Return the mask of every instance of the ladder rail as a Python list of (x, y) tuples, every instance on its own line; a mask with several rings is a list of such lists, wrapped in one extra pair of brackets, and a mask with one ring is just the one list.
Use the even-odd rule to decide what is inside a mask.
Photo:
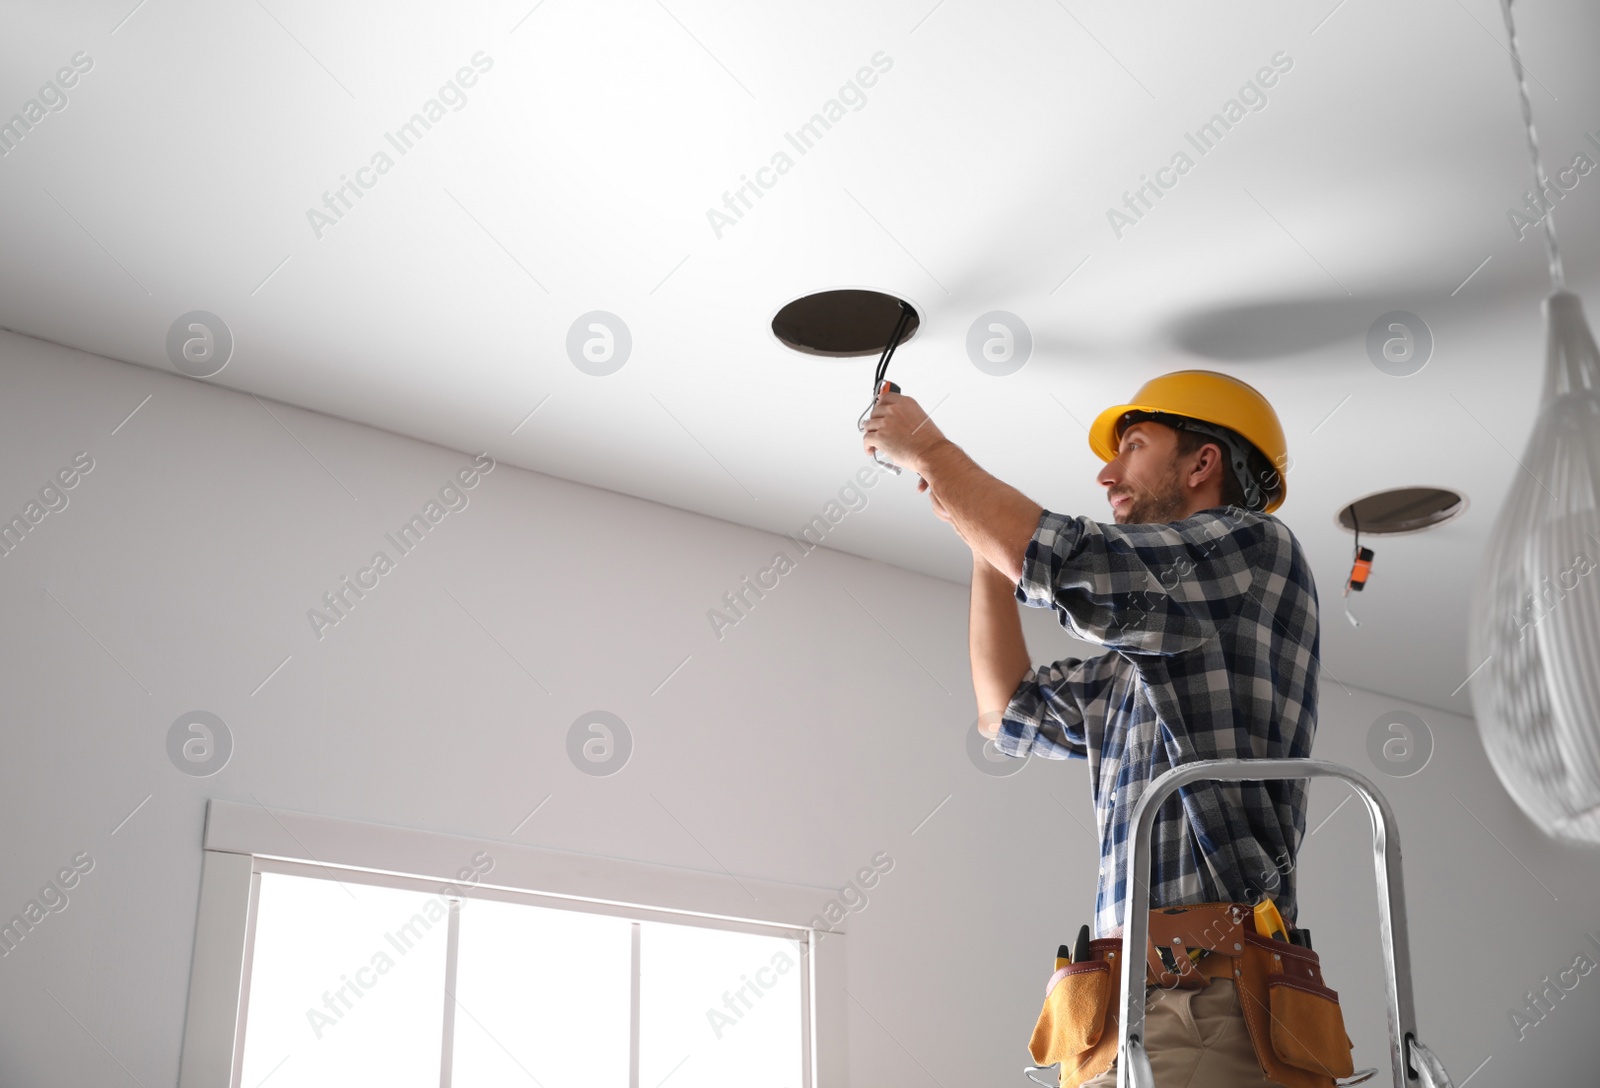
[[(1350, 783), (1365, 802), (1373, 824), (1373, 850), (1388, 1009), (1391, 1065), (1395, 1088), (1407, 1088), (1409, 1055), (1417, 1043), (1409, 946), (1399, 837), (1393, 809), (1371, 781), (1348, 767), (1321, 759), (1206, 759), (1170, 769), (1151, 782), (1138, 801), (1132, 821), (1128, 863), (1130, 877), (1124, 915), (1118, 1074), (1118, 1088), (1155, 1088), (1143, 1040), (1146, 993), (1145, 967), (1150, 903), (1149, 880), (1154, 819), (1162, 803), (1181, 787), (1198, 780), (1259, 781), (1331, 777)], [(1433, 1076), (1420, 1070), (1409, 1077), (1427, 1087)], [(1447, 1080), (1437, 1088), (1449, 1088)]]

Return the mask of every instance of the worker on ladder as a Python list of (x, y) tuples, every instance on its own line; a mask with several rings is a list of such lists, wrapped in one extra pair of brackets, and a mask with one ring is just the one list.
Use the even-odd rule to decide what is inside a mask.
[[(1146, 785), (1170, 768), (1202, 759), (1309, 758), (1316, 726), (1319, 655), (1318, 599), (1310, 567), (1289, 528), (1271, 514), (1286, 498), (1287, 445), (1275, 410), (1253, 387), (1220, 373), (1187, 369), (1152, 379), (1127, 403), (1101, 411), (1088, 432), (1114, 519), (1109, 522), (1051, 512), (985, 471), (939, 431), (912, 397), (885, 391), (865, 427), (864, 446), (921, 475), (936, 515), (951, 524), (973, 551), (970, 642), (974, 686), (983, 730), (1008, 756), (1088, 759), (1101, 853), (1094, 924), (1096, 938), (1119, 937), (1124, 910), (1127, 824)], [(1297, 917), (1295, 861), (1306, 824), (1308, 780), (1196, 782), (1172, 795), (1155, 816), (1151, 902), (1153, 919), (1161, 908), (1215, 909), (1271, 899), (1290, 931)], [(1196, 968), (1151, 975), (1144, 1039), (1158, 1086), (1274, 1086), (1276, 1062), (1257, 1020), (1247, 1023), (1228, 958), (1193, 951)], [(1112, 652), (1031, 667), (1016, 604), (1053, 608), (1066, 631)], [(1115, 1086), (1115, 1038), (1061, 1067), (1062, 1088)]]

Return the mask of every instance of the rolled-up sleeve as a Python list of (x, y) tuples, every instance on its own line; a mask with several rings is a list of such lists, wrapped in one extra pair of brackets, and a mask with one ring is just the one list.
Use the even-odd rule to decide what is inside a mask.
[(1094, 670), (1090, 668), (1097, 661), (1069, 658), (1029, 670), (1017, 687), (1003, 715), (994, 746), (1003, 754), (1024, 758), (1030, 756), (1052, 759), (1087, 758), (1089, 739), (1086, 728), (1086, 711), (1094, 693), (1086, 682)]
[(1270, 529), (1265, 519), (1235, 508), (1218, 508), (1167, 524), (1118, 525), (1043, 511), (1027, 550), (1015, 597), (1026, 606), (1054, 608), (1063, 627), (1085, 641), (1133, 653), (1171, 655), (1190, 651), (1214, 636), (1218, 628), (1239, 611), (1253, 584), (1252, 558)]

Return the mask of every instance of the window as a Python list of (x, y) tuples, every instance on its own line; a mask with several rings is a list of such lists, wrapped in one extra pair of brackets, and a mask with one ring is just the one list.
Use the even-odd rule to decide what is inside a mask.
[(423, 918), (425, 894), (332, 880), (264, 874), (260, 882), (254, 947), (251, 954), (242, 1083), (313, 1086), (364, 1083), (419, 1086), (438, 1083), (446, 942), (442, 932), (416, 932), (412, 917)]
[[(676, 1088), (813, 1088), (828, 1069), (843, 1066), (842, 1002), (818, 1017), (820, 994), (842, 995), (842, 934), (837, 927), (826, 945), (804, 923), (833, 892), (499, 843), (482, 843), (213, 801), (208, 816), (206, 861), (180, 1086), (229, 1084), (241, 1088), (332, 1088), (367, 1082), (394, 1088)], [(391, 867), (401, 851), (426, 871), (450, 876), (413, 875)], [(301, 858), (274, 853), (287, 837)], [(262, 849), (243, 853), (237, 841), (254, 839)], [(450, 854), (469, 866), (432, 860)], [(377, 864), (349, 865), (360, 855)]]
[(364, 883), (321, 872), (314, 876), (268, 871), (261, 875), (247, 995), (241, 1084), (329, 1088), (372, 1082), (396, 1088), (497, 1088), (514, 1085), (658, 1086), (677, 1076), (701, 1088), (794, 1088), (801, 1083), (805, 1025), (801, 1014), (800, 941), (788, 937), (630, 918), (571, 907), (552, 907)]

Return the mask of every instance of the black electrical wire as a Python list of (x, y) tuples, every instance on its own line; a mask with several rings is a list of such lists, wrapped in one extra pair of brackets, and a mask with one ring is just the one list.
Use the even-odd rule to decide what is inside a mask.
[(875, 397), (881, 387), (890, 360), (908, 325), (913, 311), (903, 300), (899, 304), (901, 311), (888, 343), (878, 362), (872, 388)]

